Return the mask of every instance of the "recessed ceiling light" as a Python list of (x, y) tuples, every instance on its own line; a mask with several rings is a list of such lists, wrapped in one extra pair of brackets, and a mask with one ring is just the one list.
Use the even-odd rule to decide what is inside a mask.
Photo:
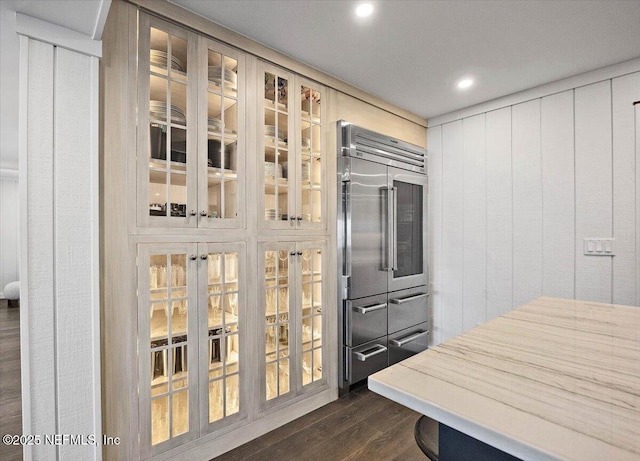
[(362, 3), (356, 8), (355, 12), (358, 17), (367, 17), (371, 15), (373, 11), (373, 5), (369, 3)]
[(469, 78), (466, 78), (461, 80), (457, 83), (457, 87), (462, 90), (470, 88), (473, 84), (474, 82), (473, 80)]

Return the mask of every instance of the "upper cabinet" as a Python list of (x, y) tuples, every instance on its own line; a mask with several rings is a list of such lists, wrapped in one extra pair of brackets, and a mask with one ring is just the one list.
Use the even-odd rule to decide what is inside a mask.
[(322, 101), (325, 91), (324, 87), (266, 63), (260, 63), (257, 83), (259, 114), (258, 150), (262, 158), (258, 176), (262, 179), (260, 213), (264, 228), (279, 229), (324, 229), (326, 224), (325, 135), (326, 111)]
[(233, 49), (153, 17), (141, 13), (139, 42), (138, 93), (137, 222), (140, 227), (242, 227), (244, 223), (244, 146), (245, 72), (244, 55)]

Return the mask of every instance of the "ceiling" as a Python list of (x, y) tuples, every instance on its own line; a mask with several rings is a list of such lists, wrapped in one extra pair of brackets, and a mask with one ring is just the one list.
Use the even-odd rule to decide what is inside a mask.
[[(475, 0), (442, 1), (374, 0), (374, 13), (370, 18), (355, 20), (354, 9), (361, 1), (339, 0), (171, 0), (176, 3), (231, 29), (410, 111), (428, 118), (601, 67), (640, 57), (640, 0), (564, 1), (493, 1)], [(456, 82), (467, 75), (477, 81), (473, 87), (463, 92), (456, 88)]]
[(0, 0), (5, 2), (9, 9), (51, 23), (79, 32), (95, 39), (100, 39), (111, 0)]

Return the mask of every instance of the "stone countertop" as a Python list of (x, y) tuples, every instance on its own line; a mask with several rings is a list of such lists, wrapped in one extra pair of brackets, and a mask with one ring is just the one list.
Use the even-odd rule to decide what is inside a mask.
[(492, 446), (525, 460), (640, 460), (640, 308), (635, 307), (542, 297), (484, 324), (369, 377), (369, 389)]

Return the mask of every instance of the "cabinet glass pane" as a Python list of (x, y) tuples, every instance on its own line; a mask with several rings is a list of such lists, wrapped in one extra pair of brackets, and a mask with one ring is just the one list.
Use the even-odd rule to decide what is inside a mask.
[(422, 202), (423, 192), (423, 186), (398, 181), (394, 181), (393, 185), (397, 190), (396, 247), (398, 268), (393, 273), (394, 277), (401, 277), (423, 273), (423, 231), (422, 227), (423, 219), (423, 206)]
[(209, 252), (207, 260), (208, 332), (208, 370), (209, 384), (208, 388), (209, 396), (209, 423), (214, 422), (239, 411), (239, 370), (238, 366), (239, 356), (239, 337), (238, 318), (243, 309), (238, 303), (238, 254), (234, 252)]
[(149, 286), (139, 289), (139, 296), (148, 296), (150, 309), (149, 313), (150, 357), (151, 439), (153, 445), (189, 431), (189, 410), (188, 406), (189, 394), (188, 363), (189, 339), (187, 325), (189, 314), (189, 302), (187, 294), (187, 258), (185, 253), (177, 254), (151, 254), (147, 262), (149, 274)]
[(172, 217), (186, 216), (186, 193), (187, 185), (186, 166), (187, 144), (187, 41), (155, 28), (150, 29), (149, 107), (149, 198), (149, 215)]
[(208, 53), (207, 117), (208, 147), (207, 157), (208, 217), (213, 218), (235, 218), (238, 212), (237, 181), (237, 151), (239, 118), (238, 109), (237, 79), (238, 61), (209, 48)]
[(289, 252), (284, 250), (265, 252), (265, 304), (264, 308), (265, 318), (265, 326), (266, 399), (269, 400), (289, 392), (290, 388), (290, 381), (289, 358), (290, 354), (289, 341), (290, 322), (289, 315)]
[(322, 379), (322, 261), (322, 250), (317, 248), (303, 250), (301, 257), (302, 292), (302, 304), (301, 309), (302, 317), (301, 328), (302, 348), (301, 369), (303, 386)]
[(302, 85), (301, 90), (301, 129), (298, 148), (300, 155), (300, 167), (301, 209), (303, 221), (318, 223), (322, 221), (321, 201), (322, 175), (322, 161), (321, 157), (322, 149), (320, 109), (321, 92)]
[(274, 221), (285, 221), (289, 219), (289, 184), (288, 180), (289, 154), (289, 137), (288, 126), (289, 122), (288, 103), (288, 80), (266, 71), (265, 75), (264, 124), (264, 138), (265, 206), (265, 220)]

